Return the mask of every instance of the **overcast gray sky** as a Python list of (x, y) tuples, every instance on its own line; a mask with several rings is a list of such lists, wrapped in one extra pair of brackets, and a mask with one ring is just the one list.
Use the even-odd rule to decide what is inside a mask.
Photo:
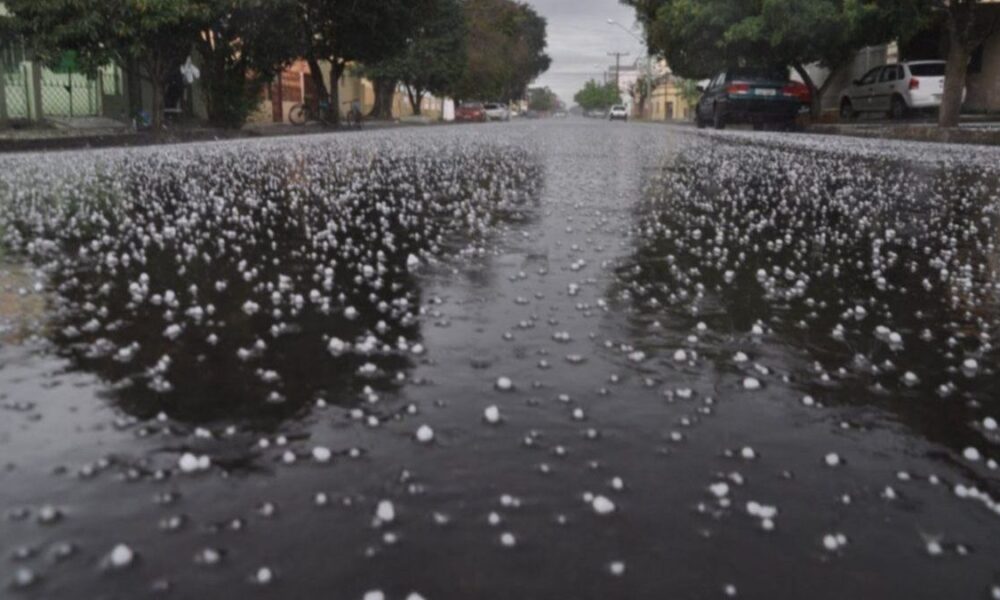
[(635, 22), (634, 10), (614, 0), (527, 0), (536, 10), (548, 20), (548, 52), (554, 61), (550, 70), (536, 81), (536, 85), (547, 86), (557, 93), (568, 106), (572, 106), (574, 93), (590, 78), (600, 79), (602, 71), (615, 61), (606, 54), (613, 51), (630, 52), (630, 56), (622, 61), (630, 63), (645, 53), (644, 46), (621, 29), (606, 22), (610, 18), (633, 30), (641, 37), (641, 33)]

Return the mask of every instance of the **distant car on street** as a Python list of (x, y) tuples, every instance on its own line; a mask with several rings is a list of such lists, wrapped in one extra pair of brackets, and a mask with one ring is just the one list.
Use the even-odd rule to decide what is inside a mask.
[[(905, 118), (910, 112), (920, 110), (930, 110), (939, 108), (944, 89), (945, 61), (912, 61), (896, 64), (883, 65), (872, 69), (856, 80), (841, 93), (840, 106), (841, 119), (851, 119), (865, 112), (882, 112), (895, 119)], [(966, 96), (963, 89), (963, 101)]]
[(488, 119), (487, 113), (482, 103), (476, 102), (463, 102), (456, 110), (455, 117), (456, 121), (463, 122), (486, 122)]
[(568, 117), (568, 113), (562, 110), (558, 110), (553, 113), (554, 118), (566, 118)]
[(628, 113), (627, 108), (623, 105), (614, 105), (610, 110), (608, 114), (608, 118), (610, 121), (619, 120), (627, 122), (628, 118)]
[(487, 103), (483, 105), (488, 119), (492, 121), (509, 121), (511, 118), (511, 113), (509, 109), (506, 105), (499, 103)]
[(709, 124), (718, 129), (723, 129), (727, 124), (749, 123), (759, 130), (770, 124), (791, 128), (801, 107), (801, 99), (796, 93), (796, 87), (789, 81), (787, 69), (773, 68), (734, 68), (717, 74), (706, 86), (698, 85), (703, 94), (695, 108), (695, 119), (698, 127), (702, 128)]

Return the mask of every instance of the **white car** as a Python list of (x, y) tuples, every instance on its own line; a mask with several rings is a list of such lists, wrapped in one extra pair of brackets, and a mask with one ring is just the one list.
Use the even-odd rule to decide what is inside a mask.
[(509, 109), (506, 105), (497, 103), (485, 103), (484, 107), (488, 120), (493, 121), (509, 121), (511, 118), (511, 113)]
[(628, 113), (627, 108), (623, 105), (614, 105), (610, 110), (608, 114), (608, 119), (612, 121), (617, 120), (628, 121)]
[[(883, 112), (896, 119), (904, 118), (910, 111), (939, 108), (944, 88), (945, 61), (913, 61), (880, 66), (870, 70), (841, 93), (840, 106), (840, 114), (843, 119), (851, 119), (863, 112)], [(963, 102), (966, 96), (963, 89)]]

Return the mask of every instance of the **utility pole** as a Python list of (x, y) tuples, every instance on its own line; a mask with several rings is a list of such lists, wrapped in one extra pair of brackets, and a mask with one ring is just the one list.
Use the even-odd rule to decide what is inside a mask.
[(614, 56), (616, 59), (615, 78), (615, 82), (616, 90), (620, 91), (620, 63), (622, 57), (626, 57), (630, 55), (630, 53), (614, 52), (609, 52), (607, 56)]

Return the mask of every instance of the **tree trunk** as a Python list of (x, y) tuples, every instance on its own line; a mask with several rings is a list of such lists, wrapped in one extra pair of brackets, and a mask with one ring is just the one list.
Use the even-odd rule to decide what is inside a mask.
[(822, 87), (817, 87), (805, 67), (799, 63), (794, 63), (793, 68), (810, 90), (810, 116), (814, 119), (818, 119), (822, 113), (822, 101), (823, 95), (836, 70), (832, 69)]
[(412, 108), (414, 116), (421, 116), (422, 112), (422, 99), (424, 95), (423, 91), (408, 85), (406, 87), (408, 98)]
[(151, 112), (150, 119), (152, 132), (158, 133), (162, 131), (164, 122), (164, 111), (163, 102), (166, 80), (164, 61), (160, 56), (150, 57), (146, 65), (147, 75), (151, 85)]
[[(316, 90), (317, 98), (320, 103), (325, 102), (329, 104), (330, 98), (322, 73), (318, 59), (314, 56), (310, 55), (306, 59), (310, 69), (310, 74)], [(278, 85), (282, 85), (281, 76), (279, 73), (279, 81)]]
[(331, 114), (334, 125), (339, 127), (341, 123), (340, 97), (339, 90), (339, 83), (346, 68), (346, 64), (341, 60), (334, 57), (331, 61), (331, 71), (330, 98)]
[(964, 42), (957, 33), (957, 27), (949, 25), (949, 48), (946, 65), (944, 88), (939, 114), (939, 127), (958, 127), (966, 79), (970, 57), (970, 53)]
[(397, 82), (395, 80), (383, 78), (378, 78), (373, 81), (373, 85), (375, 93), (375, 102), (369, 117), (378, 120), (393, 120), (393, 104)]

